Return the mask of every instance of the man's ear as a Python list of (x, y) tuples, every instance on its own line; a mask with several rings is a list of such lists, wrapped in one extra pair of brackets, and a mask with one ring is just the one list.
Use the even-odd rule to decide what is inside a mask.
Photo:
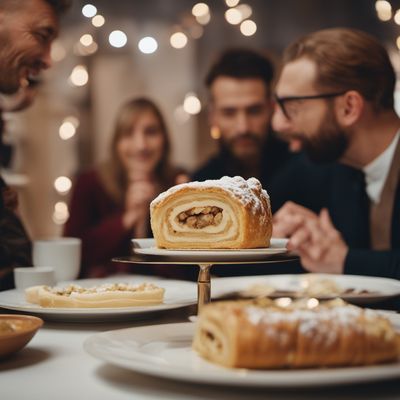
[(354, 90), (350, 90), (340, 97), (336, 102), (336, 116), (338, 121), (342, 126), (347, 127), (351, 126), (359, 120), (364, 110), (365, 106), (365, 99), (359, 92)]

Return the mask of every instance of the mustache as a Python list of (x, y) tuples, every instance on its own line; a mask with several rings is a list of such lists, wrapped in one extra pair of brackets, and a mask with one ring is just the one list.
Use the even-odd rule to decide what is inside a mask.
[(276, 136), (280, 139), (286, 142), (290, 142), (292, 140), (297, 140), (304, 141), (304, 135), (300, 133), (295, 133), (277, 132), (276, 130)]
[(262, 144), (262, 139), (257, 135), (251, 132), (246, 132), (242, 134), (241, 134), (230, 139), (228, 141), (229, 144), (234, 144), (239, 141), (244, 139), (253, 141), (255, 144), (260, 145)]

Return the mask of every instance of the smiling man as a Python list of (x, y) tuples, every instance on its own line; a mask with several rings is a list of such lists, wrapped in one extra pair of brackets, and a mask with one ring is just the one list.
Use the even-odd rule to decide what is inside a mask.
[(314, 162), (321, 163), (333, 163), (329, 171), (329, 178), (317, 190), (327, 192), (325, 208), (318, 214), (296, 204), (287, 202), (274, 216), (274, 235), (290, 237), (289, 248), (298, 252), (303, 266), (312, 272), (348, 273), (400, 278), (400, 121), (394, 109), (394, 92), (396, 76), (385, 48), (374, 38), (366, 33), (354, 30), (337, 28), (319, 31), (308, 35), (295, 42), (285, 51), (283, 68), (276, 89), (276, 107), (272, 125), (289, 141), (292, 148), (303, 149)]
[(212, 131), (219, 136), (219, 153), (193, 174), (193, 180), (218, 179), (225, 175), (232, 176), (239, 175), (245, 178), (254, 177), (258, 178), (267, 190), (271, 179), (290, 157), (286, 144), (275, 137), (270, 128), (273, 105), (271, 97), (271, 86), (274, 72), (272, 62), (255, 51), (246, 49), (230, 49), (223, 53), (220, 57), (212, 66), (206, 78), (206, 83), (210, 95), (209, 118)]
[[(0, 0), (0, 93), (7, 95), (18, 94), (24, 95), (30, 79), (35, 77), (43, 70), (51, 66), (50, 50), (51, 44), (57, 35), (59, 27), (58, 23), (59, 15), (70, 6), (70, 0)], [(13, 268), (17, 266), (32, 266), (30, 241), (21, 222), (15, 213), (16, 201), (11, 191), (0, 177), (0, 290), (8, 289), (13, 287)], [(6, 105), (0, 102), (0, 113)], [(24, 105), (29, 105), (31, 101), (27, 101)]]

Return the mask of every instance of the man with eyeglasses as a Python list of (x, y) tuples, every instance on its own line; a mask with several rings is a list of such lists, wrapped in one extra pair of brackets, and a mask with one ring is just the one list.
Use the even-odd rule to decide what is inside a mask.
[[(288, 248), (297, 252), (300, 256), (303, 267), (312, 272), (341, 273), (389, 277), (400, 279), (400, 121), (394, 109), (394, 92), (396, 77), (386, 50), (376, 39), (366, 33), (349, 29), (338, 28), (319, 31), (305, 36), (292, 44), (285, 51), (282, 71), (276, 86), (276, 105), (273, 121), (273, 128), (289, 141), (291, 149), (303, 149), (311, 160), (318, 163), (332, 163), (325, 167), (325, 179), (312, 189), (324, 199), (322, 210), (317, 213), (292, 202), (287, 203), (274, 215), (274, 235), (289, 237)], [(301, 180), (307, 181), (307, 168), (296, 168), (297, 185), (301, 190)]]

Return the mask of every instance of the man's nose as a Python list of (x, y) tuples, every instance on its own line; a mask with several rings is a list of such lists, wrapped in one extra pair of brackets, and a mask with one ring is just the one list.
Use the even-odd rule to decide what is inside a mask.
[(236, 125), (236, 129), (238, 133), (245, 133), (249, 131), (250, 125), (250, 120), (248, 116), (244, 113), (242, 113), (237, 116)]
[(288, 118), (286, 117), (281, 109), (278, 105), (275, 105), (273, 114), (272, 119), (272, 127), (274, 131), (284, 133), (290, 133), (292, 130), (292, 124)]
[(43, 69), (47, 69), (49, 68), (53, 65), (53, 61), (51, 55), (51, 46), (49, 45), (46, 49), (40, 61), (41, 61), (41, 68)]

